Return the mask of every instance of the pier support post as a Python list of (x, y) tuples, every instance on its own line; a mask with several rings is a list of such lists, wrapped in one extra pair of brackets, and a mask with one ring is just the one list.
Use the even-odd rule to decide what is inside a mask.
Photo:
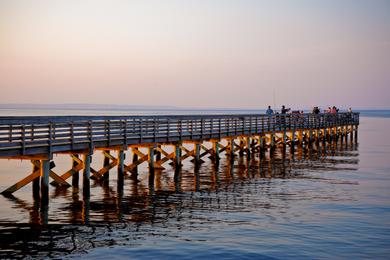
[(175, 166), (177, 169), (181, 168), (181, 149), (180, 144), (176, 144), (175, 147)]
[(259, 136), (259, 153), (260, 157), (263, 157), (265, 150), (265, 141), (263, 136)]
[(353, 141), (354, 127), (353, 125), (350, 125), (350, 138), (351, 144)]
[(48, 204), (49, 196), (49, 184), (50, 166), (50, 160), (41, 160), (41, 192), (42, 204)]
[[(138, 156), (136, 152), (133, 152), (139, 150), (137, 149), (139, 148), (135, 147), (133, 148), (132, 149), (133, 154), (132, 163), (135, 164), (138, 160)], [(138, 165), (135, 165), (135, 166), (132, 171), (135, 173), (135, 177), (137, 175), (138, 171)]]
[[(109, 158), (106, 156), (104, 156), (104, 166), (102, 167), (108, 167), (110, 163), (110, 158)], [(104, 179), (109, 179), (109, 171), (108, 169), (106, 173), (104, 173), (103, 178)], [(108, 154), (110, 154), (110, 150), (106, 150), (104, 151)]]
[(354, 131), (355, 137), (355, 143), (357, 143), (358, 139), (358, 127), (359, 126), (355, 125), (355, 133)]
[[(39, 176), (34, 179), (33, 178), (32, 185), (33, 197), (36, 201), (40, 199), (40, 176)], [(35, 165), (33, 165), (33, 173), (39, 170), (39, 167)]]
[(148, 149), (148, 155), (149, 167), (149, 171), (151, 174), (154, 173), (155, 168), (154, 167), (154, 162), (155, 148), (154, 146), (150, 146)]
[(299, 129), (298, 132), (298, 141), (300, 145), (303, 145), (303, 134), (302, 129)]
[[(160, 150), (156, 150), (156, 161), (160, 161), (161, 159), (161, 154)], [(161, 145), (158, 145), (157, 148), (161, 149)]]
[(234, 149), (235, 151), (234, 139), (230, 139), (229, 147), (230, 149), (230, 161), (233, 162), (234, 160), (234, 156), (235, 154)]
[[(72, 186), (74, 187), (78, 187), (79, 185), (79, 171), (75, 171), (72, 175)], [(74, 160), (72, 158), (72, 166), (74, 170), (78, 165), (78, 163)], [(78, 158), (78, 155), (76, 154), (73, 155), (77, 158)]]
[(155, 193), (154, 192), (155, 173), (155, 166), (154, 162), (155, 152), (155, 146), (150, 146), (148, 149), (149, 170), (149, 189), (151, 194)]
[(275, 141), (275, 136), (276, 135), (272, 134), (270, 136), (270, 150), (269, 148), (270, 157), (271, 157), (275, 149), (275, 144), (276, 146)]
[(199, 167), (200, 163), (200, 143), (196, 143), (194, 149), (195, 147), (195, 166), (198, 167)]
[(246, 144), (247, 148), (246, 146), (247, 157), (250, 158), (251, 156), (251, 141), (250, 137), (247, 137), (246, 140)]
[(117, 178), (117, 189), (118, 193), (122, 193), (123, 192), (124, 176), (124, 171), (125, 173), (124, 166), (125, 154), (123, 150), (119, 150), (118, 153), (118, 161)]
[(239, 137), (240, 142), (239, 145), (239, 156), (243, 156), (244, 154), (245, 146), (244, 148), (245, 144), (243, 140), (243, 138)]
[(328, 129), (324, 128), (322, 130), (322, 142), (325, 143), (326, 143), (327, 135), (327, 130)]
[(219, 150), (219, 142), (213, 142), (214, 154), (215, 158), (214, 159), (216, 163), (218, 163), (220, 159)]
[(90, 179), (91, 167), (90, 168), (91, 161), (91, 154), (84, 154), (83, 157), (84, 164), (83, 173), (83, 193), (84, 197), (89, 198), (90, 194)]

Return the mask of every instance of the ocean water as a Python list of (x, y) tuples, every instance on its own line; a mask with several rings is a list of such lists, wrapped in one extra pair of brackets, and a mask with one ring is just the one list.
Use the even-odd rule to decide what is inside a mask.
[[(346, 142), (306, 149), (298, 148), (285, 154), (278, 150), (274, 156), (261, 159), (256, 155), (251, 158), (237, 156), (233, 166), (223, 157), (218, 167), (207, 158), (198, 170), (191, 163), (187, 160), (178, 176), (168, 164), (165, 170), (157, 172), (153, 183), (149, 183), (146, 166), (140, 167), (137, 181), (129, 175), (125, 180), (123, 195), (117, 192), (116, 170), (111, 170), (109, 182), (91, 182), (91, 198), (86, 200), (79, 189), (59, 190), (51, 187), (49, 209), (41, 210), (31, 197), (31, 186), (27, 186), (15, 193), (13, 198), (0, 197), (0, 258), (14, 258), (153, 259), (197, 259), (201, 258), (234, 259), (389, 259), (390, 255), (390, 142), (387, 132), (390, 126), (390, 113), (362, 113), (358, 142)], [(30, 162), (0, 160), (0, 189), (3, 190), (31, 172)], [(55, 171), (64, 172), (70, 167), (70, 158), (57, 155)], [(93, 167), (98, 168), (103, 163), (97, 155), (93, 160)]]

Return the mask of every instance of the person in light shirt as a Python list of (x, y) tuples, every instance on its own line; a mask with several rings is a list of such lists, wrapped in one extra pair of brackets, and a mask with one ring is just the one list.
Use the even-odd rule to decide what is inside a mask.
[(270, 116), (274, 113), (271, 107), (272, 106), (268, 106), (268, 109), (266, 110), (266, 114)]

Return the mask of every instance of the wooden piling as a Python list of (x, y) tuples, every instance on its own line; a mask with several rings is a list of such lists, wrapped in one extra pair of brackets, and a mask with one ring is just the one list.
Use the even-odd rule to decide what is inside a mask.
[(50, 166), (50, 160), (41, 160), (41, 183), (41, 199), (43, 204), (47, 204), (48, 203), (49, 195), (49, 184)]
[[(104, 156), (104, 161), (103, 166), (104, 168), (109, 167), (110, 163), (110, 158), (106, 156)], [(109, 170), (107, 170), (106, 173), (103, 174), (103, 178), (105, 179), (109, 179)], [(110, 154), (110, 150), (105, 150), (104, 149), (103, 154), (106, 153), (109, 155)]]
[(181, 166), (181, 144), (175, 144), (175, 166), (176, 168), (180, 168)]
[[(79, 185), (79, 171), (74, 171), (74, 173), (72, 175), (72, 186), (74, 187), (78, 187)], [(77, 167), (78, 165), (78, 163), (74, 160), (72, 158), (72, 167), (73, 169)], [(74, 154), (75, 157), (78, 158), (78, 154)]]
[(83, 157), (83, 161), (84, 165), (83, 170), (83, 193), (84, 197), (89, 197), (90, 195), (90, 176), (91, 170), (90, 166), (91, 164), (91, 158), (92, 158), (91, 154), (84, 154)]
[(213, 142), (214, 154), (215, 159), (214, 157), (215, 162), (218, 162), (220, 160), (219, 147), (219, 142)]
[(251, 139), (252, 138), (248, 137), (246, 139), (246, 147), (247, 157), (250, 158), (251, 156)]
[(155, 157), (154, 159), (155, 151), (155, 147), (152, 146), (148, 148), (148, 155), (149, 169), (149, 173), (154, 173), (155, 168), (154, 167), (154, 163)]
[(355, 125), (355, 132), (354, 133), (355, 137), (354, 135), (355, 139), (356, 144), (358, 140), (358, 127), (359, 126)]
[(124, 168), (125, 154), (123, 150), (119, 150), (118, 153), (118, 161), (117, 178), (117, 188), (118, 194), (123, 192), (124, 178), (124, 172), (125, 172)]
[(200, 143), (196, 143), (194, 146), (195, 152), (195, 166), (197, 166), (197, 168), (200, 164), (200, 150), (201, 148)]
[(230, 139), (229, 144), (230, 160), (233, 161), (234, 161), (235, 153), (235, 146), (234, 139)]
[[(139, 150), (137, 149), (139, 148), (135, 147), (132, 149), (133, 155), (132, 161), (134, 165), (138, 160), (138, 154), (135, 152)], [(138, 172), (138, 165), (135, 165), (133, 169), (132, 168), (132, 172), (136, 175)]]
[[(33, 198), (38, 201), (40, 198), (40, 176), (37, 176), (36, 178), (32, 180), (32, 184)], [(40, 170), (39, 167), (33, 164), (33, 173), (39, 170)]]
[(156, 153), (156, 161), (160, 161), (161, 159), (162, 154), (161, 153), (159, 149), (161, 149), (161, 145), (157, 145), (157, 149), (158, 148), (155, 153)]

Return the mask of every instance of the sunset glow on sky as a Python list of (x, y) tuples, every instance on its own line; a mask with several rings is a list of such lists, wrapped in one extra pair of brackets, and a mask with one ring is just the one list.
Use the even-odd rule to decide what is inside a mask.
[(338, 0), (258, 1), (250, 0), (232, 1), (228, 0), (196, 1), (171, 0), (163, 1), (93, 1), (59, 0), (41, 1), (0, 0), (0, 103), (32, 103), (43, 104), (76, 103), (99, 104), (162, 105), (189, 107), (218, 108), (264, 108), (275, 101), (277, 106), (284, 104), (293, 107), (307, 108), (315, 105), (326, 106), (330, 105), (366, 108), (390, 107), (390, 1), (368, 0)]

